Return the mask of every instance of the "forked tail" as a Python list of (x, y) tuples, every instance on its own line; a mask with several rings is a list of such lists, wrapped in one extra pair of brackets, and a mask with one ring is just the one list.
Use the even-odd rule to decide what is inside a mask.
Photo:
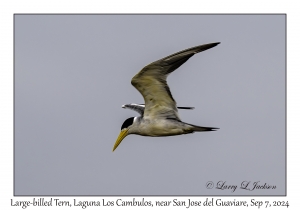
[(211, 131), (215, 131), (220, 128), (210, 127), (206, 127), (198, 126), (186, 123), (184, 123), (190, 126), (192, 126), (192, 130), (196, 132)]

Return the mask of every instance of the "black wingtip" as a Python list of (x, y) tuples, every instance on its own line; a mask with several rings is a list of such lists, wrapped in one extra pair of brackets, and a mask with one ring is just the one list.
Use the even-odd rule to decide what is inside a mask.
[(203, 46), (207, 46), (207, 49), (214, 47), (220, 44), (222, 42), (217, 42), (213, 43), (210, 43)]
[(178, 109), (182, 109), (191, 110), (195, 109), (195, 107), (177, 107)]
[(198, 46), (193, 49), (195, 49), (194, 53), (198, 53), (209, 49), (214, 47), (220, 44), (220, 42), (214, 42), (216, 43), (211, 43)]
[(215, 45), (216, 46), (220, 44), (222, 42), (216, 42)]

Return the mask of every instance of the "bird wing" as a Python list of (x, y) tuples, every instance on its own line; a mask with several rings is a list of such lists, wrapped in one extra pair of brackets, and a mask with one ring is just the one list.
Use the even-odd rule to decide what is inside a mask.
[[(144, 113), (145, 105), (143, 104), (136, 104), (132, 103), (130, 104), (126, 104), (122, 105), (122, 108), (129, 109), (130, 109), (137, 112), (138, 112), (142, 117)], [(193, 110), (195, 108), (193, 107), (177, 107), (177, 109)]]
[(144, 112), (145, 105), (137, 104), (126, 104), (121, 106), (123, 107), (121, 108), (130, 109), (137, 112), (142, 116), (143, 116)]
[(181, 51), (156, 61), (146, 66), (137, 74), (132, 78), (131, 82), (134, 87), (141, 93), (144, 99), (145, 103), (144, 118), (160, 118), (158, 117), (167, 118), (171, 118), (175, 119), (180, 120), (176, 106), (176, 102), (172, 96), (172, 95), (166, 80), (168, 75), (179, 67), (195, 54), (206, 50), (216, 46), (219, 42), (217, 43), (212, 43), (194, 47)]

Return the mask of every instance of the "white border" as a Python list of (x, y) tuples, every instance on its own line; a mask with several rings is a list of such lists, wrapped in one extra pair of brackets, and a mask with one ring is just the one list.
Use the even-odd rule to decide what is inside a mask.
[[(300, 70), (299, 65), (299, 54), (300, 45), (299, 26), (300, 19), (297, 1), (260, 1), (256, 0), (248, 1), (239, 1), (241, 0), (229, 1), (216, 0), (208, 1), (174, 1), (170, 1), (154, 0), (150, 1), (116, 0), (106, 1), (92, 0), (80, 1), (76, 0), (70, 1), (57, 0), (45, 1), (32, 0), (28, 1), (15, 0), (15, 1), (2, 0), (0, 4), (1, 15), (0, 22), (1, 29), (0, 50), (0, 140), (1, 167), (0, 192), (0, 205), (1, 209), (14, 208), (10, 206), (10, 199), (25, 200), (31, 199), (28, 197), (14, 197), (13, 194), (13, 14), (18, 13), (287, 13), (287, 56), (287, 79), (288, 83), (287, 88), (287, 123), (288, 127), (287, 134), (287, 147), (288, 153), (287, 158), (288, 162), (287, 197), (252, 197), (256, 200), (280, 200), (289, 201), (290, 207), (287, 209), (297, 209), (300, 205), (298, 200), (299, 183), (298, 179), (299, 175), (299, 139), (297, 119), (299, 119), (299, 102), (298, 100), (300, 93), (299, 85), (300, 81), (299, 74)], [(226, 200), (246, 200), (250, 203), (251, 197), (216, 197)], [(172, 197), (148, 197), (147, 200), (172, 200)], [(83, 200), (101, 200), (101, 197), (83, 197)], [(193, 197), (194, 200), (205, 200), (205, 197)], [(61, 197), (62, 200), (74, 200), (70, 197)], [(177, 199), (189, 199), (186, 197), (180, 197)], [(114, 196), (111, 200), (117, 200)], [(131, 197), (125, 197), (127, 201)], [(109, 196), (104, 199), (110, 200)], [(126, 209), (132, 209), (130, 206)]]

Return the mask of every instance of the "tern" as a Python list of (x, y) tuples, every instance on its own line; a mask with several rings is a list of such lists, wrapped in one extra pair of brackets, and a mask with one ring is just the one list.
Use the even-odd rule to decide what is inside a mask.
[(121, 131), (113, 147), (113, 151), (117, 148), (122, 141), (127, 135), (134, 134), (144, 136), (148, 136), (157, 137), (178, 135), (187, 134), (195, 132), (214, 131), (219, 128), (209, 127), (204, 127), (182, 122), (178, 113), (178, 109), (193, 109), (193, 107), (177, 107), (176, 102), (173, 97), (167, 82), (167, 76), (179, 67), (195, 54), (217, 46), (221, 42), (216, 42), (202, 45), (190, 48), (176, 53), (151, 63), (138, 72), (131, 80), (131, 84), (140, 92), (144, 99), (145, 104), (126, 104), (121, 107), (131, 109), (138, 112), (141, 115), (137, 117), (132, 117), (125, 120), (121, 127)]

